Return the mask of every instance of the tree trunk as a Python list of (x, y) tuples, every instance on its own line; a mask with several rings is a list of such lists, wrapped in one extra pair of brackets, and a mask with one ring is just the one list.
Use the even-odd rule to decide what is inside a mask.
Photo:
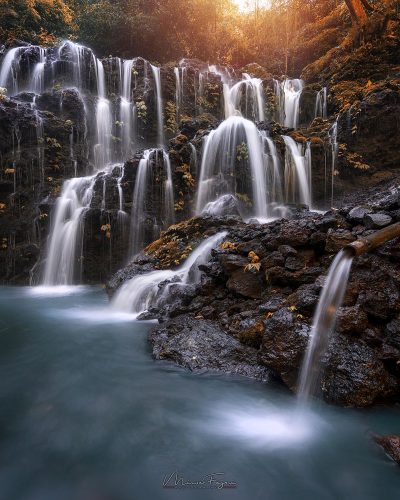
[(345, 0), (345, 2), (349, 10), (354, 24), (356, 24), (361, 25), (365, 23), (367, 19), (367, 15), (364, 8), (362, 3), (361, 0)]

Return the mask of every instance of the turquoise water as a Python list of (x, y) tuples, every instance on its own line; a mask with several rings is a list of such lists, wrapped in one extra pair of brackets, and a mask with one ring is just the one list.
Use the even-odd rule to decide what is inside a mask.
[[(321, 403), (314, 405), (306, 415), (297, 415), (293, 396), (280, 387), (216, 374), (194, 374), (167, 363), (153, 361), (146, 336), (151, 324), (135, 322), (128, 316), (119, 316), (110, 312), (104, 291), (94, 288), (72, 288), (58, 294), (53, 291), (22, 288), (0, 288), (0, 500), (107, 500), (188, 499), (339, 500), (399, 499), (400, 492), (400, 470), (370, 439), (368, 432), (400, 433), (400, 407), (362, 411), (334, 408)], [(173, 488), (176, 478), (178, 484), (202, 482), (198, 487)], [(217, 489), (223, 482), (230, 488)]]

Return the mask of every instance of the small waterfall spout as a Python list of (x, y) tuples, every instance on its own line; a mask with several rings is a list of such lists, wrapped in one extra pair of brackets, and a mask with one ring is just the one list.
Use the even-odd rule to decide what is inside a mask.
[(321, 368), (321, 359), (327, 349), (330, 337), (335, 327), (338, 309), (342, 303), (346, 289), (354, 253), (348, 249), (345, 249), (340, 251), (334, 260), (331, 266), (314, 316), (310, 338), (301, 370), (299, 381), (298, 397), (300, 404), (304, 404), (315, 392), (319, 380)]
[[(145, 274), (137, 276), (126, 282), (118, 291), (113, 299), (112, 304), (115, 309), (134, 313), (136, 316), (146, 311), (151, 307), (155, 307), (160, 305), (168, 300), (168, 291), (170, 286), (184, 286), (192, 283), (197, 283), (201, 277), (201, 273), (198, 268), (201, 264), (207, 263), (212, 249), (216, 247), (226, 236), (227, 232), (221, 232), (203, 241), (190, 255), (181, 267), (175, 270), (167, 270), (155, 271)], [(174, 282), (161, 287), (161, 283), (171, 280)]]

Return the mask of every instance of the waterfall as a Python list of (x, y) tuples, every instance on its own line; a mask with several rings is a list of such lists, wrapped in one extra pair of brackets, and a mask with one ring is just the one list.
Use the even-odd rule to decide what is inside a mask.
[(334, 178), (336, 173), (336, 169), (338, 156), (339, 147), (338, 140), (338, 121), (339, 117), (337, 117), (328, 134), (330, 146), (331, 146), (331, 164), (330, 187), (330, 206), (333, 207), (334, 203)]
[[(43, 120), (39, 113), (37, 109), (35, 109), (34, 114), (35, 112), (36, 132), (37, 149), (38, 161), (38, 166), (39, 166), (41, 182), (44, 183), (44, 131)], [(34, 102), (32, 106), (35, 106)]]
[(174, 188), (173, 184), (171, 164), (170, 159), (168, 154), (163, 149), (163, 160), (164, 166), (166, 170), (167, 177), (165, 181), (164, 192), (164, 208), (165, 220), (164, 225), (169, 226), (174, 223), (175, 219), (174, 202)]
[(262, 137), (253, 122), (238, 116), (232, 116), (223, 122), (205, 138), (201, 163), (196, 206), (196, 213), (200, 215), (206, 204), (218, 198), (224, 194), (231, 194), (235, 195), (238, 191), (240, 179), (242, 185), (246, 184), (245, 174), (242, 168), (237, 168), (238, 155), (243, 155), (250, 168), (251, 180), (251, 195), (253, 202), (253, 215), (257, 217), (268, 217), (268, 211), (265, 169), (263, 158), (263, 142)]
[(197, 171), (198, 157), (196, 148), (191, 141), (190, 143), (189, 141), (189, 145), (191, 149), (190, 162), (190, 167), (191, 173), (197, 175)]
[(327, 93), (327, 89), (328, 88), (324, 87), (317, 93), (316, 98), (315, 108), (315, 112), (314, 114), (315, 118), (320, 117), (327, 120), (328, 114)]
[(353, 258), (352, 254), (347, 250), (341, 250), (335, 258), (330, 268), (313, 320), (312, 328), (308, 345), (301, 369), (298, 387), (298, 397), (300, 404), (304, 404), (316, 391), (321, 369), (321, 360), (327, 349), (330, 337), (334, 330), (337, 316), (337, 311), (342, 303), (346, 289)]
[[(244, 79), (235, 84), (228, 91), (228, 85), (226, 88), (226, 96), (225, 117), (239, 115), (260, 122), (265, 120), (264, 103), (264, 92), (261, 78), (251, 78), (247, 73), (243, 75)], [(244, 110), (241, 111), (242, 102), (244, 99)]]
[[(23, 51), (23, 47), (17, 47), (9, 50), (5, 56), (1, 66), (0, 77), (0, 87), (6, 88), (10, 91), (10, 95), (18, 94), (18, 85), (17, 70), (16, 66), (18, 63), (19, 57), (22, 51)], [(11, 88), (9, 84), (11, 79)]]
[[(146, 209), (146, 204), (151, 207), (151, 201), (149, 198), (150, 181), (151, 181), (150, 175), (153, 164), (156, 168), (158, 162), (162, 159), (162, 164), (166, 177), (162, 187), (162, 203), (163, 213), (161, 214), (162, 220), (162, 227), (167, 227), (173, 223), (175, 219), (174, 204), (174, 196), (172, 174), (171, 166), (169, 156), (164, 150), (152, 149), (144, 150), (143, 157), (139, 162), (132, 199), (130, 243), (129, 255), (133, 256), (145, 247), (146, 241), (146, 220), (151, 216)], [(158, 237), (156, 225), (154, 221), (153, 228), (155, 229), (154, 236)]]
[(146, 198), (146, 193), (148, 172), (150, 165), (150, 157), (155, 150), (151, 149), (144, 151), (143, 158), (139, 161), (132, 201), (131, 221), (130, 244), (129, 254), (132, 256), (139, 252), (144, 246), (145, 221), (146, 215), (144, 203)]
[(269, 195), (269, 199), (279, 207), (283, 204), (282, 180), (281, 171), (281, 162), (274, 141), (264, 132), (262, 133), (264, 144), (264, 156), (266, 167), (267, 183), (267, 187)]
[(44, 90), (44, 73), (46, 61), (46, 49), (39, 47), (39, 62), (35, 65), (32, 76), (32, 91), (36, 94), (41, 94)]
[(109, 164), (111, 160), (111, 146), (112, 124), (112, 120), (110, 108), (110, 103), (106, 97), (106, 89), (104, 68), (102, 63), (99, 59), (95, 59), (98, 95), (98, 99), (96, 109), (96, 120), (97, 142), (94, 147), (94, 151), (95, 165), (98, 170)]
[[(179, 121), (183, 111), (184, 83), (184, 71), (186, 68), (175, 67), (174, 70), (175, 79), (176, 87), (175, 97), (176, 103), (176, 118), (179, 123)], [(181, 76), (181, 71), (182, 73), (182, 79)]]
[(155, 85), (155, 94), (157, 114), (157, 135), (158, 145), (161, 149), (164, 146), (165, 142), (164, 128), (163, 117), (163, 105), (162, 96), (161, 77), (160, 68), (157, 67), (150, 64), (152, 72)]
[(83, 79), (85, 75), (85, 81), (86, 79), (86, 71), (85, 54), (88, 53), (92, 56), (91, 59), (93, 60), (95, 59), (94, 55), (91, 50), (83, 46), (70, 41), (66, 41), (58, 48), (58, 60), (65, 60), (64, 52), (67, 56), (67, 60), (71, 60), (73, 67), (72, 78), (72, 82), (80, 91), (84, 87), (84, 83)]
[(69, 285), (77, 282), (79, 277), (78, 266), (82, 264), (82, 248), (83, 216), (85, 211), (90, 205), (96, 176), (77, 178), (70, 179), (64, 182), (63, 189), (60, 197), (57, 199), (48, 243), (47, 257), (45, 265), (43, 284), (48, 286), (53, 285)]
[(290, 136), (282, 136), (286, 145), (285, 162), (285, 178), (284, 182), (285, 186), (285, 199), (286, 203), (303, 204), (311, 207), (312, 202), (311, 193), (311, 150), (309, 144), (304, 155), (301, 152), (302, 145), (297, 144)]
[(131, 90), (132, 84), (132, 72), (134, 60), (124, 60), (122, 66), (122, 75), (120, 76), (121, 84), (120, 112), (121, 130), (121, 140), (122, 144), (121, 146), (123, 159), (127, 158), (133, 151), (132, 143), (133, 141), (133, 125), (135, 118), (135, 111), (132, 102)]
[(304, 82), (299, 79), (286, 79), (281, 82), (277, 80), (274, 80), (274, 84), (277, 103), (277, 121), (284, 126), (290, 128), (297, 128), (299, 123), (300, 99), (304, 86)]
[[(168, 300), (169, 286), (184, 286), (190, 283), (198, 283), (201, 277), (201, 273), (198, 268), (202, 264), (206, 263), (209, 259), (211, 251), (214, 248), (224, 239), (227, 234), (226, 232), (221, 232), (205, 240), (191, 253), (182, 266), (175, 270), (167, 270), (155, 271), (137, 276), (125, 282), (117, 292), (113, 299), (112, 304), (115, 309), (134, 313), (136, 316), (146, 311), (151, 307), (156, 307)], [(173, 284), (167, 284), (161, 289), (160, 284), (169, 280), (173, 280)]]

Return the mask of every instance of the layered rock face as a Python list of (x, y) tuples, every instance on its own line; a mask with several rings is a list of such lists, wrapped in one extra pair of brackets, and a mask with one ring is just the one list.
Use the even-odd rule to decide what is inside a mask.
[[(5, 80), (9, 89), (0, 102), (2, 135), (0, 145), (2, 163), (0, 213), (2, 217), (0, 258), (2, 282), (24, 284), (41, 282), (49, 243), (48, 238), (55, 212), (55, 204), (63, 189), (63, 181), (74, 177), (95, 176), (92, 199), (82, 214), (82, 250), (75, 254), (76, 282), (103, 282), (132, 257), (132, 222), (135, 217), (134, 192), (143, 149), (156, 146), (161, 135), (165, 139), (164, 150), (169, 156), (173, 188), (173, 222), (184, 221), (195, 213), (201, 177), (201, 163), (207, 137), (227, 115), (226, 102), (229, 96), (242, 115), (256, 123), (260, 135), (272, 140), (273, 149), (264, 138), (264, 168), (278, 168), (284, 186), (293, 159), (288, 153), (288, 142), (283, 136), (290, 137), (310, 164), (310, 190), (314, 207), (327, 209), (341, 204), (344, 194), (356, 191), (360, 185), (373, 186), (396, 175), (398, 148), (398, 130), (399, 80), (391, 64), (383, 58), (381, 70), (376, 64), (354, 81), (349, 71), (351, 60), (337, 69), (321, 72), (319, 81), (309, 68), (304, 74), (311, 83), (305, 85), (300, 95), (298, 128), (294, 130), (287, 126), (283, 93), (286, 80), (257, 65), (249, 65), (241, 71), (226, 67), (210, 66), (196, 60), (183, 60), (178, 64), (168, 64), (158, 69), (139, 57), (128, 61), (110, 57), (100, 61), (86, 48), (67, 42), (61, 46), (47, 49), (31, 46), (21, 47), (11, 68), (13, 77)], [(172, 222), (172, 216), (165, 217), (165, 186), (168, 174), (162, 152), (153, 151), (145, 188), (143, 215), (143, 246), (156, 238)], [(250, 148), (244, 139), (240, 138), (233, 153), (235, 194), (243, 213), (253, 211), (254, 201), (249, 193), (253, 175), (248, 166)], [(110, 113), (106, 124), (101, 121), (104, 110)], [(354, 63), (358, 65), (365, 55), (361, 50)], [(217, 188), (224, 192), (227, 176)], [(99, 157), (107, 158), (107, 164), (100, 162)], [(256, 109), (260, 98), (263, 106)], [(4, 67), (8, 52), (3, 57)]]
[[(295, 211), (290, 219), (282, 219), (266, 224), (244, 224), (236, 217), (214, 217), (196, 218), (172, 227), (142, 253), (135, 258), (129, 266), (115, 275), (108, 286), (111, 294), (129, 279), (141, 273), (180, 265), (191, 248), (195, 248), (204, 237), (223, 230), (229, 233), (214, 252), (208, 264), (200, 266), (204, 276), (199, 285), (168, 287), (168, 301), (160, 308), (150, 308), (144, 318), (160, 318), (161, 324), (154, 328), (150, 337), (156, 359), (168, 359), (191, 369), (209, 368), (258, 377), (261, 365), (268, 369), (291, 389), (295, 391), (300, 367), (309, 337), (312, 319), (328, 268), (338, 250), (347, 243), (371, 233), (371, 221), (375, 221), (375, 227), (400, 220), (400, 189), (387, 185), (387, 194), (369, 192), (370, 203), (329, 212), (324, 215), (306, 211)], [(400, 347), (399, 338), (400, 312), (399, 275), (397, 264), (400, 241), (395, 239), (372, 255), (365, 255), (355, 260), (343, 305), (339, 310), (337, 327), (323, 362), (323, 374), (320, 383), (320, 394), (329, 402), (346, 406), (365, 406), (398, 398), (400, 394)], [(253, 370), (236, 370), (238, 351)], [(226, 346), (227, 336), (237, 341), (232, 352)], [(167, 281), (159, 287), (170, 286)]]

